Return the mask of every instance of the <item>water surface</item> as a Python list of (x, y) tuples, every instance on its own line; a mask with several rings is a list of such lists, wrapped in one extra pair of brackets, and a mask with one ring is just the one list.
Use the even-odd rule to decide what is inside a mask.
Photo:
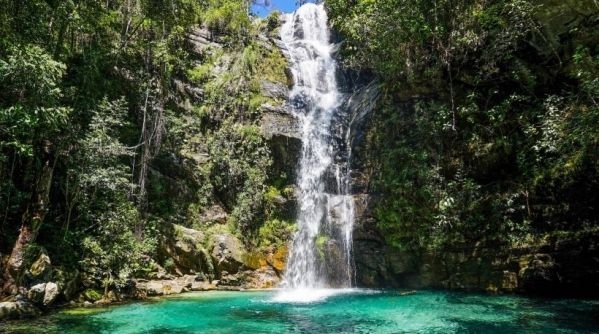
[(87, 315), (71, 311), (65, 311), (28, 323), (19, 322), (6, 324), (0, 332), (21, 333), (503, 333), (599, 333), (599, 301), (532, 299), (514, 296), (493, 296), (443, 292), (420, 291), (408, 294), (396, 291), (350, 290), (346, 289), (337, 294), (331, 292), (312, 302), (282, 302), (278, 292), (214, 292), (190, 293), (154, 302), (143, 302), (95, 310)]

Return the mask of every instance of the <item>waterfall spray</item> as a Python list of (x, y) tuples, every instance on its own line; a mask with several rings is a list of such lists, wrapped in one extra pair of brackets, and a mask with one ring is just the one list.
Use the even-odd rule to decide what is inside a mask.
[[(287, 49), (295, 86), (289, 93), (289, 101), (302, 126), (302, 151), (299, 163), (297, 180), (298, 196), (297, 232), (294, 237), (284, 277), (283, 288), (301, 291), (351, 287), (353, 279), (352, 257), (352, 227), (354, 216), (354, 204), (350, 195), (349, 160), (351, 151), (349, 143), (349, 130), (339, 133), (334, 130), (345, 127), (334, 126), (341, 118), (340, 106), (344, 97), (339, 91), (336, 76), (337, 66), (333, 58), (326, 13), (322, 5), (308, 3), (299, 8), (295, 13), (286, 15), (286, 21), (281, 29), (281, 38)], [(334, 145), (341, 140), (345, 145)], [(344, 152), (339, 146), (347, 147)]]

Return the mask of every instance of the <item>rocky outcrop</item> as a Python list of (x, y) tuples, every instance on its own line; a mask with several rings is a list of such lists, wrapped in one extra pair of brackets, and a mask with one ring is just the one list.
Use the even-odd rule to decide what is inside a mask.
[(301, 130), (298, 121), (295, 116), (287, 112), (285, 108), (281, 107), (275, 107), (265, 103), (261, 108), (263, 112), (261, 123), (261, 131), (264, 137), (271, 140), (274, 137), (285, 137), (287, 140), (298, 141), (301, 147)]
[(225, 224), (228, 216), (226, 212), (221, 205), (213, 204), (201, 213), (198, 218), (199, 223), (206, 225), (207, 224), (211, 224), (216, 223), (221, 224)]
[(289, 181), (294, 180), (294, 172), (296, 167), (301, 153), (302, 144), (301, 141), (301, 131), (297, 118), (288, 112), (282, 107), (276, 107), (266, 104), (261, 107), (263, 111), (260, 125), (261, 133), (267, 140), (273, 156), (273, 165), (272, 169), (281, 173), (286, 173)]
[(280, 82), (273, 82), (265, 80), (260, 81), (260, 86), (263, 97), (264, 96), (284, 101), (287, 97), (289, 91), (286, 85)]
[(237, 273), (243, 264), (243, 256), (245, 252), (242, 242), (235, 236), (229, 233), (220, 233), (212, 236), (213, 247), (210, 253), (217, 272), (222, 274), (223, 272), (232, 273)]
[(45, 293), (45, 289), (46, 283), (41, 283), (43, 284), (39, 284), (35, 285), (29, 289), (27, 296), (29, 300), (30, 301), (35, 304), (42, 304), (44, 297)]
[(204, 272), (209, 273), (211, 268), (210, 259), (206, 257), (206, 251), (203, 244), (205, 237), (204, 232), (184, 227), (176, 224), (172, 224), (172, 230), (166, 236), (161, 244), (160, 251), (163, 263), (166, 263), (164, 269), (173, 274), (179, 275), (199, 273)]
[(260, 268), (256, 270), (250, 270), (246, 271), (241, 274), (242, 283), (242, 287), (246, 289), (260, 289), (273, 288), (277, 286), (280, 281), (280, 277), (274, 267), (265, 266)]
[(187, 33), (187, 38), (192, 50), (198, 55), (203, 55), (207, 48), (220, 48), (223, 46), (215, 40), (218, 39), (205, 27), (196, 27)]
[(145, 292), (148, 296), (154, 296), (174, 294), (178, 294), (183, 292), (184, 286), (180, 280), (153, 280), (149, 281), (141, 280), (136, 281), (136, 287), (137, 289)]
[(518, 276), (521, 282), (521, 287), (525, 290), (531, 292), (541, 292), (550, 290), (557, 287), (561, 282), (561, 278), (559, 274), (559, 266), (549, 254), (533, 254), (535, 255), (525, 257), (521, 260), (521, 264)]

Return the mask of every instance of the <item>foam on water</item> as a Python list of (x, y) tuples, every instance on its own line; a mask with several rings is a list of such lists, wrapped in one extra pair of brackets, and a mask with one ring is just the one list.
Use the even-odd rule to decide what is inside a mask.
[(271, 300), (272, 302), (285, 303), (296, 303), (300, 304), (322, 302), (333, 296), (358, 293), (367, 290), (363, 290), (352, 288), (330, 289), (316, 288), (307, 288), (303, 289), (285, 289), (278, 292)]

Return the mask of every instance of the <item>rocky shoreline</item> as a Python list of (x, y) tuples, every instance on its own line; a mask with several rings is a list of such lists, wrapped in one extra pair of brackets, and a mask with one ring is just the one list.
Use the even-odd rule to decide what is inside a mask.
[(22, 320), (40, 317), (53, 312), (70, 309), (106, 307), (112, 305), (121, 305), (138, 301), (144, 301), (159, 300), (163, 298), (189, 293), (216, 291), (269, 291), (277, 288), (257, 288), (238, 286), (224, 285), (202, 282), (190, 282), (192, 274), (168, 280), (147, 280), (139, 279), (140, 285), (136, 290), (134, 294), (126, 294), (116, 293), (111, 291), (106, 298), (98, 294), (99, 298), (95, 300), (94, 294), (89, 292), (83, 294), (85, 299), (83, 302), (73, 300), (62, 304), (54, 305), (50, 307), (42, 307), (38, 306), (26, 299), (19, 299), (15, 301), (7, 302), (0, 302), (0, 321)]
[(72, 269), (52, 265), (51, 259), (45, 250), (41, 249), (30, 267), (25, 273), (24, 284), (20, 289), (19, 293), (0, 302), (0, 320), (37, 317), (56, 307), (77, 307), (100, 306), (123, 302), (177, 294), (194, 291), (209, 291), (213, 290), (234, 291), (253, 289), (264, 289), (276, 287), (280, 281), (280, 274), (285, 267), (286, 248), (273, 248), (260, 251), (249, 252), (235, 235), (222, 230), (209, 234), (174, 224), (171, 233), (165, 236), (160, 248), (161, 256), (171, 261), (169, 266), (160, 266), (155, 262), (151, 271), (142, 276), (122, 281), (113, 281), (107, 284), (102, 277), (98, 277)]
[[(39, 284), (29, 289), (27, 297), (18, 294), (13, 301), (0, 302), (0, 320), (14, 320), (31, 318), (41, 316), (53, 310), (84, 307), (100, 307), (137, 301), (141, 301), (193, 292), (222, 291), (245, 291), (268, 290), (273, 289), (276, 285), (261, 287), (256, 286), (251, 283), (241, 283), (237, 280), (230, 279), (207, 281), (200, 275), (185, 275), (180, 277), (159, 279), (135, 279), (130, 282), (135, 285), (121, 291), (110, 290), (105, 295), (98, 289), (87, 289), (80, 293), (76, 299), (59, 303), (54, 303), (59, 295), (58, 286), (54, 283)], [(45, 285), (44, 290), (41, 285)]]

